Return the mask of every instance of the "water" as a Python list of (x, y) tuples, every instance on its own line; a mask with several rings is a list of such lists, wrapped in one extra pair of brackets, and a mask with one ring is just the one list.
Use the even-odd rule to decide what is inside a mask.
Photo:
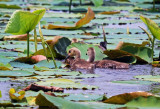
[(131, 66), (131, 68), (126, 70), (122, 70), (104, 69), (97, 69), (95, 70), (95, 74), (101, 75), (99, 76), (101, 77), (93, 78), (84, 79), (81, 83), (86, 84), (98, 86), (99, 88), (95, 90), (65, 90), (65, 93), (82, 93), (89, 94), (87, 93), (98, 94), (105, 94), (108, 96), (113, 96), (119, 94), (130, 92), (141, 91), (145, 91), (160, 95), (160, 91), (158, 91), (159, 87), (159, 83), (145, 84), (130, 84), (116, 83), (112, 83), (112, 81), (120, 81), (131, 80), (135, 80), (137, 79), (133, 77), (139, 75), (152, 75), (157, 74), (158, 76), (160, 68), (152, 68), (152, 66), (150, 65), (133, 65), (135, 66)]

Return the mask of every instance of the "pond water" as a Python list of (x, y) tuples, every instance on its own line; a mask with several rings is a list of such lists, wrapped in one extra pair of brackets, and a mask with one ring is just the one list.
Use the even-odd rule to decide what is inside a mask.
[[(147, 82), (143, 84), (144, 83), (140, 84), (139, 85), (139, 81), (134, 78), (134, 76), (141, 75), (157, 75), (160, 73), (160, 69), (158, 68), (152, 68), (152, 66), (150, 65), (134, 65), (129, 69), (125, 70), (121, 70), (105, 69), (96, 69), (94, 73), (99, 75), (99, 77), (93, 78), (84, 79), (81, 83), (86, 84), (98, 86), (99, 88), (95, 90), (85, 90), (87, 91), (81, 90), (66, 90), (65, 93), (87, 93), (106, 94), (107, 96), (111, 96), (124, 93), (130, 92), (141, 91), (145, 91), (154, 93), (160, 95), (160, 92), (159, 87), (160, 84), (155, 82), (156, 83), (151, 82)], [(132, 80), (134, 81), (131, 83), (113, 83), (113, 81), (129, 81)], [(153, 91), (154, 90), (156, 91)]]
[[(78, 89), (74, 90), (64, 90), (64, 93), (72, 93), (76, 94), (80, 93), (87, 94), (96, 94), (101, 95), (105, 94), (108, 98), (109, 97), (119, 94), (131, 92), (140, 91), (145, 91), (150, 92), (155, 94), (160, 95), (160, 83), (146, 81), (140, 81), (135, 78), (134, 77), (134, 76), (141, 75), (159, 75), (160, 73), (160, 68), (154, 68), (150, 65), (132, 65), (131, 64), (130, 69), (119, 70), (109, 69), (99, 69), (99, 68), (94, 71), (94, 75), (95, 74), (99, 75), (99, 77), (90, 78), (82, 79), (81, 83), (83, 84), (90, 85), (98, 86), (98, 89), (92, 90), (82, 90)], [(2, 91), (2, 95), (6, 95), (7, 96), (2, 96), (2, 98), (0, 98), (0, 100), (9, 100), (8, 90), (11, 88), (21, 89), (32, 83), (32, 81), (28, 82), (22, 81), (23, 82), (17, 81), (18, 82), (8, 81), (2, 81), (4, 82), (0, 82), (0, 90)], [(123, 81), (125, 82), (123, 83), (113, 83), (116, 81)], [(88, 72), (81, 69), (82, 73), (86, 74)], [(130, 81), (128, 83), (124, 81)]]

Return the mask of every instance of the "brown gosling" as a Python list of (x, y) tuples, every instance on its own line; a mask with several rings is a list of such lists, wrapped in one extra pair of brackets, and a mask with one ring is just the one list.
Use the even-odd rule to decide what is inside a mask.
[(128, 69), (129, 68), (129, 64), (121, 62), (119, 62), (111, 60), (104, 60), (94, 61), (95, 57), (95, 51), (93, 47), (90, 47), (89, 49), (88, 47), (87, 54), (89, 57), (88, 62), (93, 63), (95, 64), (96, 68), (105, 68), (120, 69)]
[(95, 65), (94, 64), (87, 61), (83, 59), (81, 59), (81, 54), (80, 50), (74, 47), (72, 48), (68, 51), (68, 56), (66, 61), (67, 61), (71, 68), (71, 69), (75, 70), (76, 69), (92, 69), (92, 71), (95, 67)]

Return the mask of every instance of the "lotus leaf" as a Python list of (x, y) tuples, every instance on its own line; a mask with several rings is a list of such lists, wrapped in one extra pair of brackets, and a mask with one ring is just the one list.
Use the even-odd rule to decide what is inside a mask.
[(28, 33), (34, 29), (40, 20), (43, 16), (45, 12), (45, 9), (40, 9), (42, 10), (37, 10), (32, 12), (31, 14), (31, 12), (23, 11), (19, 11), (19, 10), (14, 12), (10, 19), (10, 20), (7, 25), (5, 31), (7, 33), (15, 34), (16, 35), (20, 34), (24, 34)]
[(50, 107), (62, 109), (72, 109), (70, 108), (75, 109), (93, 109), (89, 107), (81, 104), (76, 103), (66, 100), (63, 99), (58, 97), (54, 97), (49, 95), (43, 94), (40, 93), (37, 97), (36, 100), (36, 104), (42, 107)]
[(158, 25), (159, 24), (157, 24), (153, 21), (150, 19), (143, 16), (140, 16), (141, 20), (145, 23), (152, 34), (154, 38), (158, 39), (159, 41), (160, 39), (160, 29)]
[(88, 23), (93, 19), (94, 19), (95, 15), (93, 11), (92, 12), (91, 8), (88, 8), (88, 10), (84, 18), (80, 19), (75, 25), (76, 26), (61, 26), (49, 24), (47, 27), (44, 28), (51, 29), (77, 29)]
[(23, 70), (14, 70), (12, 71), (0, 71), (0, 77), (16, 77), (25, 76), (29, 76), (33, 75), (33, 73), (28, 71), (23, 71), (25, 70), (21, 71)]
[(160, 82), (160, 76), (159, 75), (155, 76), (151, 75), (138, 75), (140, 76), (136, 76), (133, 78), (137, 78), (141, 80), (149, 81), (156, 82)]
[(2, 63), (0, 63), (0, 70), (12, 70), (13, 68), (8, 62), (6, 65)]
[(159, 105), (160, 99), (160, 97), (150, 96), (146, 97), (139, 97), (134, 99), (126, 104), (127, 107), (132, 108), (136, 107), (137, 108), (145, 108), (152, 109), (150, 108), (155, 109), (156, 109), (160, 108), (160, 103)]
[(147, 92), (139, 91), (138, 92), (134, 92), (121, 94), (114, 96), (113, 96), (110, 98), (104, 101), (104, 103), (119, 104), (125, 104), (130, 101), (138, 97), (143, 96), (144, 97), (153, 96), (153, 94)]

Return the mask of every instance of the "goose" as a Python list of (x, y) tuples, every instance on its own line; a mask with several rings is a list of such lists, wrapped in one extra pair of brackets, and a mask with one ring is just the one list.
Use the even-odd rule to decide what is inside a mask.
[(128, 69), (129, 68), (129, 64), (121, 62), (119, 62), (111, 60), (104, 60), (94, 61), (95, 57), (95, 51), (93, 47), (91, 47), (87, 49), (87, 54), (89, 57), (89, 59), (87, 60), (90, 64), (91, 63), (95, 64), (95, 67), (98, 68), (105, 68), (120, 69)]
[[(87, 61), (83, 59), (81, 59), (81, 52), (78, 48), (74, 47), (70, 49), (69, 49), (67, 58), (66, 59), (66, 63), (68, 63), (70, 65), (71, 69), (75, 70), (76, 69), (95, 69), (95, 67), (94, 63)], [(89, 58), (88, 60), (90, 60)]]

